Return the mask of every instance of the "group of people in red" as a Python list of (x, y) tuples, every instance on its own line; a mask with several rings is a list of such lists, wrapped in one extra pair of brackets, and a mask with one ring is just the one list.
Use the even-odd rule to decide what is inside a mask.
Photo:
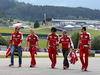
[[(69, 67), (69, 63), (67, 57), (70, 51), (70, 45), (72, 49), (73, 52), (74, 50), (74, 46), (72, 41), (70, 37), (68, 35), (67, 37), (67, 32), (65, 29), (62, 33), (62, 36), (59, 40), (59, 35), (56, 34), (57, 29), (54, 27), (52, 27), (51, 30), (51, 34), (48, 35), (47, 39), (46, 50), (48, 50), (49, 57), (51, 61), (51, 68), (55, 68), (57, 62), (56, 57), (58, 50), (59, 44), (62, 44), (62, 52), (64, 57), (63, 66), (64, 69), (68, 69)], [(88, 63), (88, 55), (91, 49), (91, 35), (87, 32), (86, 31), (86, 27), (82, 27), (81, 30), (82, 33), (80, 34), (79, 41), (78, 45), (77, 50), (79, 50), (81, 63), (82, 63), (82, 67), (81, 70), (83, 70), (87, 71)], [(12, 33), (10, 42), (9, 47), (10, 48), (11, 48), (11, 63), (9, 66), (13, 66), (14, 64), (14, 59), (13, 54), (14, 56), (14, 52), (17, 48), (18, 51), (19, 59), (19, 67), (21, 67), (22, 61), (21, 49), (21, 45), (23, 40), (23, 36), (22, 33), (19, 32), (20, 28), (21, 27), (17, 26), (15, 27), (15, 31), (16, 32)], [(29, 42), (29, 49), (31, 56), (31, 62), (30, 67), (34, 67), (36, 64), (35, 56), (37, 49), (37, 45), (39, 48), (39, 52), (41, 52), (40, 46), (39, 44), (39, 40), (38, 36), (34, 34), (34, 30), (32, 29), (30, 29), (30, 35), (28, 35), (27, 39), (25, 51), (27, 51), (27, 47)], [(83, 59), (83, 55), (85, 52), (85, 62)], [(13, 44), (12, 49), (11, 46), (11, 45), (13, 41)], [(49, 44), (49, 48), (48, 46)]]

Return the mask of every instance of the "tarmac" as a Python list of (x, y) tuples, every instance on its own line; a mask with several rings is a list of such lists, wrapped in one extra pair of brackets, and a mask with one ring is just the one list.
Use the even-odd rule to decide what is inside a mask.
[[(48, 56), (48, 52), (37, 52), (37, 56)], [(24, 51), (22, 55), (25, 56), (30, 56), (30, 52), (26, 52)], [(8, 51), (0, 51), (0, 55), (6, 55), (6, 52)], [(63, 56), (62, 53), (58, 53), (58, 56)], [(100, 54), (95, 54), (95, 56), (100, 57)], [(77, 55), (78, 56), (79, 56), (78, 52)]]
[(71, 64), (70, 65), (69, 69), (64, 70), (63, 67), (63, 58), (57, 58), (57, 63), (55, 69), (52, 69), (50, 65), (51, 65), (51, 60), (50, 62), (49, 58), (36, 58), (36, 62), (37, 62), (36, 66), (33, 68), (28, 67), (30, 66), (30, 64), (31, 58), (23, 58), (22, 61), (23, 61), (22, 63), (22, 67), (19, 68), (18, 65), (18, 58), (15, 58), (14, 62), (15, 62), (14, 66), (12, 67), (7, 66), (10, 64), (10, 60), (9, 58), (5, 59), (2, 59), (1, 57), (0, 62), (0, 75), (100, 75), (100, 58), (89, 58), (89, 62), (88, 71), (82, 71), (81, 69), (81, 65), (80, 60), (76, 62), (76, 63), (75, 65)]

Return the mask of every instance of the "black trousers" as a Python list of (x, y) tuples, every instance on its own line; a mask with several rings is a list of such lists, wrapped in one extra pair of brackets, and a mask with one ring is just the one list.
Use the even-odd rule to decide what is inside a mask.
[(70, 51), (71, 50), (66, 49), (62, 49), (64, 59), (63, 62), (63, 66), (65, 66), (69, 67), (69, 63), (67, 57)]

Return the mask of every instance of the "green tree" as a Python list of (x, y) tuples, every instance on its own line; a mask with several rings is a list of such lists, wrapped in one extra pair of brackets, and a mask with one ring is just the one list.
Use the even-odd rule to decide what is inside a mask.
[(36, 28), (40, 27), (40, 25), (38, 21), (36, 20), (34, 24), (34, 28)]
[(83, 17), (81, 16), (79, 16), (78, 20), (83, 20)]
[(80, 33), (79, 32), (75, 32), (71, 37), (72, 40), (74, 45), (74, 49), (75, 47), (76, 49), (78, 44), (79, 38)]
[(91, 48), (93, 50), (100, 50), (100, 36), (96, 36), (92, 39)]
[[(44, 19), (43, 14), (46, 13), (48, 17), (50, 17), (56, 19), (77, 19), (81, 20), (85, 19), (89, 20), (87, 19), (94, 20), (100, 20), (100, 10), (95, 9), (95, 10), (87, 8), (80, 7), (74, 8), (69, 7), (65, 7), (49, 6), (38, 6), (27, 3), (27, 4), (23, 2), (19, 2), (16, 0), (0, 0), (0, 10), (4, 12), (1, 12), (0, 13), (1, 13), (0, 16), (1, 17), (5, 17), (1, 14), (5, 14), (6, 16), (6, 17), (14, 19), (18, 19), (26, 21), (30, 21), (31, 22), (36, 20), (37, 19), (39, 20), (37, 21), (42, 21)], [(51, 10), (53, 11), (50, 11)]]
[(3, 38), (1, 34), (0, 35), (0, 45), (8, 45), (9, 44), (8, 41), (7, 41)]

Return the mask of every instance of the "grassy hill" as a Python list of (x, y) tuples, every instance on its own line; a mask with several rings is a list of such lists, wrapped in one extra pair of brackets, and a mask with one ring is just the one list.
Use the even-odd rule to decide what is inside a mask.
[[(36, 34), (48, 34), (52, 32), (50, 31), (51, 26), (49, 26), (48, 27), (46, 26), (46, 27), (43, 26), (43, 27), (40, 27), (40, 28), (35, 29), (35, 32)], [(0, 33), (13, 33), (14, 32), (14, 29), (4, 28), (3, 27), (0, 27)], [(91, 34), (92, 37), (97, 36), (97, 35), (100, 35), (100, 31), (92, 30), (91, 29), (87, 29), (87, 32), (89, 32)], [(41, 48), (46, 48), (46, 42), (47, 40), (46, 39), (39, 39), (39, 43), (40, 43)], [(21, 31), (23, 34), (29, 34), (30, 30), (28, 29), (27, 31), (26, 29), (21, 29)], [(80, 30), (76, 30), (71, 32), (70, 31), (67, 33), (69, 35), (73, 34), (74, 32), (80, 32)], [(26, 46), (26, 38), (25, 37), (22, 44), (23, 47), (25, 47)], [(57, 31), (57, 34), (62, 35), (62, 32), (59, 31)], [(5, 36), (3, 36), (7, 40), (11, 38), (9, 36), (7, 37), (7, 36), (5, 37)], [(61, 44), (59, 48), (61, 49)], [(9, 38), (8, 37), (9, 37)]]
[[(51, 33), (50, 28), (53, 26), (42, 26), (44, 27), (40, 27), (36, 29), (34, 29), (36, 34), (47, 34)], [(0, 33), (13, 33), (14, 32), (14, 28), (4, 27), (0, 27)], [(92, 37), (99, 35), (100, 35), (100, 31), (90, 29), (86, 29), (88, 30), (86, 31), (90, 33)], [(29, 34), (30, 32), (30, 30), (28, 29), (21, 29), (20, 32), (24, 34)], [(67, 34), (71, 36), (71, 34), (73, 34), (75, 32), (80, 32), (81, 34), (80, 30), (77, 30), (73, 31), (72, 32), (70, 31), (69, 30)], [(57, 30), (57, 34), (62, 35), (62, 32), (58, 31)]]
[[(35, 29), (34, 29), (36, 34), (47, 34), (51, 33), (50, 28), (53, 26), (48, 26), (50, 27), (42, 27)], [(14, 28), (4, 27), (0, 27), (0, 33), (13, 33), (14, 32)], [(21, 29), (20, 32), (24, 34), (30, 34), (30, 29)], [(62, 34), (59, 30), (57, 33), (57, 34), (61, 35)]]

